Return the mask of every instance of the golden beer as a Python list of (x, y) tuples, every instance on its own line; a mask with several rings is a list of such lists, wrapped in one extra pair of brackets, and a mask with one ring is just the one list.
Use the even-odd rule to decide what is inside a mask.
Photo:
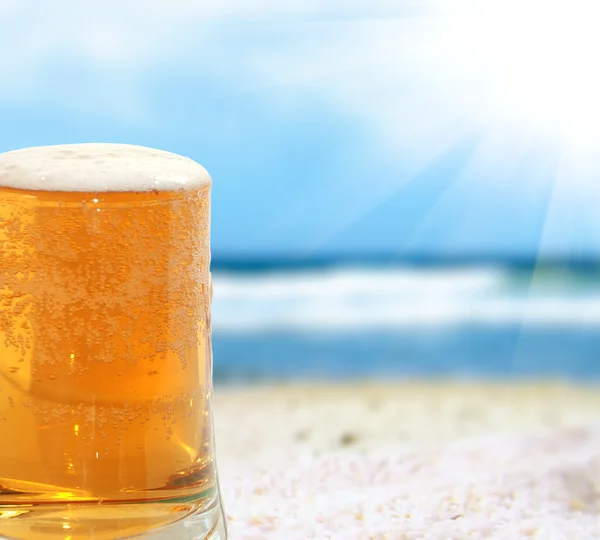
[(200, 516), (193, 538), (199, 538), (203, 526), (212, 538), (224, 538), (213, 449), (211, 397), (212, 363), (210, 333), (210, 282), (209, 263), (210, 177), (200, 165), (179, 156), (138, 147), (115, 145), (73, 145), (23, 150), (0, 155), (0, 536), (22, 539), (114, 539), (144, 534), (192, 515)]

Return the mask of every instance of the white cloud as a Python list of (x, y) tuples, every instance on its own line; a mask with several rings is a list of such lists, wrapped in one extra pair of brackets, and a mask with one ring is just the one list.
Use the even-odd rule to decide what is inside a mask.
[(374, 0), (366, 10), (363, 2), (339, 0), (290, 0), (283, 2), (268, 0), (226, 0), (197, 2), (190, 0), (109, 0), (102, 2), (79, 2), (75, 0), (56, 0), (42, 3), (35, 0), (0, 0), (0, 54), (3, 61), (20, 61), (25, 65), (59, 51), (83, 57), (92, 62), (110, 62), (117, 67), (124, 65), (136, 69), (138, 62), (145, 64), (162, 58), (161, 51), (169, 51), (171, 39), (179, 34), (190, 32), (198, 39), (202, 39), (202, 34), (210, 31), (211, 25), (237, 21), (248, 22), (277, 23), (344, 19), (361, 17), (402, 15), (415, 9), (421, 3), (414, 0)]
[[(414, 38), (419, 26), (418, 18), (403, 18), (436, 5), (435, 0), (374, 0), (368, 3), (357, 0), (290, 0), (283, 2), (272, 0), (228, 0), (197, 2), (190, 0), (108, 0), (96, 3), (67, 0), (40, 3), (36, 0), (0, 0), (0, 62), (3, 74), (0, 97), (25, 102), (35, 100), (63, 101), (75, 106), (81, 101), (90, 103), (100, 95), (109, 96), (115, 106), (121, 100), (127, 106), (115, 108), (113, 112), (119, 114), (144, 101), (144, 77), (154, 69), (161, 70), (179, 59), (186, 69), (204, 76), (225, 77), (230, 73), (227, 64), (236, 65), (235, 81), (224, 82), (254, 86), (289, 85), (316, 82), (314, 90), (324, 99), (348, 107), (350, 113), (387, 117), (399, 103), (394, 94), (408, 73), (398, 64), (398, 59), (407, 58), (407, 49), (415, 46)], [(234, 41), (229, 29), (241, 23), (246, 36)]]
[[(285, 86), (298, 89), (298, 97), (314, 96), (346, 115), (354, 116), (375, 132), (382, 146), (418, 168), (434, 155), (472, 131), (531, 121), (555, 122), (557, 92), (548, 93), (562, 79), (553, 70), (536, 71), (534, 64), (545, 41), (531, 53), (529, 43), (540, 37), (531, 30), (545, 25), (541, 38), (549, 42), (561, 30), (565, 1), (546, 2), (540, 7), (541, 0), (504, 1), (446, 0), (307, 0), (227, 0), (198, 2), (191, 0), (107, 0), (103, 2), (0, 0), (0, 64), (2, 68), (1, 99), (21, 102), (44, 101), (66, 104), (84, 109), (92, 104), (110, 105), (106, 112), (118, 116), (145, 110), (147, 76), (175, 65), (189, 75), (215, 79), (233, 89)], [(560, 58), (558, 68), (572, 67), (579, 51), (573, 48), (571, 57)], [(591, 9), (588, 0), (574, 0), (579, 8)], [(580, 117), (589, 112), (587, 102), (576, 109)], [(579, 27), (567, 29), (567, 37), (576, 37)], [(587, 77), (585, 81), (596, 90), (598, 80)], [(549, 25), (543, 15), (554, 13)], [(582, 70), (568, 72), (575, 79)], [(570, 111), (563, 102), (558, 107)]]
[[(366, 8), (364, 2), (356, 0), (289, 0), (285, 2), (270, 0), (228, 0), (197, 2), (190, 0), (109, 0), (102, 2), (78, 2), (74, 0), (56, 0), (42, 3), (35, 0), (0, 0), (0, 64), (2, 68), (0, 100), (24, 103), (39, 102), (86, 109), (93, 104), (104, 113), (119, 117), (135, 115), (136, 110), (143, 116), (146, 76), (179, 62), (181, 70), (189, 70), (189, 74), (222, 79), (225, 84), (259, 87), (281, 83), (279, 75), (267, 72), (270, 64), (279, 73), (285, 73), (293, 66), (297, 66), (296, 81), (312, 75), (319, 65), (334, 76), (337, 68), (330, 66), (331, 54), (342, 53), (351, 43), (354, 50), (360, 49), (364, 36), (356, 41), (350, 36), (340, 34), (340, 21), (360, 20), (366, 17), (398, 17), (422, 8), (423, 0), (373, 0)], [(313, 33), (312, 26), (325, 25), (331, 30), (331, 39), (327, 39), (328, 29), (318, 40), (328, 50), (324, 65), (319, 50), (306, 44), (305, 38)], [(250, 41), (232, 39), (231, 29), (241, 24)], [(273, 36), (275, 43), (268, 46), (261, 43), (261, 33)], [(284, 39), (289, 26), (294, 40)], [(378, 53), (365, 46), (367, 54)], [(362, 63), (374, 61), (365, 56)], [(352, 59), (346, 54), (345, 63)]]

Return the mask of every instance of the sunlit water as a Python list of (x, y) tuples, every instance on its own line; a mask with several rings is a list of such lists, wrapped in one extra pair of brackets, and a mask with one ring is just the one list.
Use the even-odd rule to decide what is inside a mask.
[(600, 283), (592, 266), (583, 269), (553, 268), (522, 269), (501, 266), (446, 268), (433, 266), (414, 269), (391, 267), (243, 273), (215, 273), (214, 325), (215, 377), (216, 381), (365, 378), (438, 376), (483, 377), (518, 377), (586, 379), (600, 378)]

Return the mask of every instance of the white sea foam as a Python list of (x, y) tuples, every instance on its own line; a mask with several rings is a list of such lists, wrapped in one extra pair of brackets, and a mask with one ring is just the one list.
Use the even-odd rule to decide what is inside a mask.
[(475, 324), (493, 326), (514, 325), (573, 327), (600, 326), (600, 294), (598, 290), (575, 296), (562, 292), (540, 292), (516, 291), (509, 283), (509, 272), (500, 269), (448, 270), (341, 270), (317, 273), (249, 275), (215, 274), (214, 281), (213, 323), (215, 330), (224, 332), (284, 330), (329, 331), (351, 331)]
[(148, 191), (153, 190), (166, 191), (199, 187), (211, 184), (211, 179), (205, 168), (188, 158), (171, 153), (133, 145), (109, 144), (95, 143), (38, 147), (22, 149), (0, 154), (0, 186), (26, 190), (94, 192), (125, 191)]

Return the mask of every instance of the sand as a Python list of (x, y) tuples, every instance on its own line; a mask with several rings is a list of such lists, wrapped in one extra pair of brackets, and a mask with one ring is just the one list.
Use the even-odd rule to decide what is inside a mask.
[(371, 383), (347, 385), (308, 385), (238, 388), (218, 387), (215, 392), (215, 423), (219, 466), (224, 475), (251, 474), (276, 465), (287, 465), (298, 460), (322, 456), (339, 449), (376, 450), (388, 447), (424, 445), (449, 442), (476, 435), (530, 433), (550, 428), (585, 425), (600, 420), (600, 388), (577, 386), (554, 382), (520, 384), (463, 382), (415, 382), (411, 383)]
[(469, 538), (515, 539), (521, 538), (585, 540), (600, 537), (600, 388), (551, 383), (446, 383), (415, 382), (407, 383), (237, 388), (218, 388), (215, 394), (217, 453), (231, 539), (375, 538), (443, 540)]

